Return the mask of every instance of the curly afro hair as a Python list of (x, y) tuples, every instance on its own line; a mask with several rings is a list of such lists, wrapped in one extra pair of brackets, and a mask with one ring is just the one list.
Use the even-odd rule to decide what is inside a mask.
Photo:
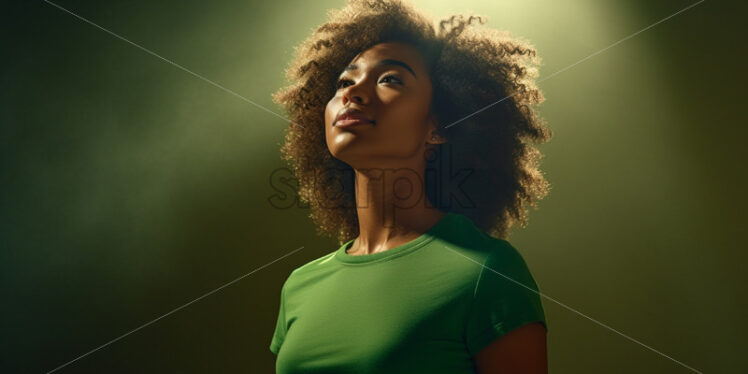
[(454, 174), (454, 169), (468, 171), (469, 176), (460, 185), (466, 198), (452, 204), (454, 193), (439, 181), (425, 180), (427, 197), (433, 206), (443, 211), (463, 214), (491, 236), (506, 239), (510, 227), (516, 223), (525, 228), (527, 221), (526, 206), (533, 206), (548, 193), (550, 186), (538, 168), (542, 154), (532, 145), (550, 140), (551, 133), (533, 107), (545, 100), (535, 84), (539, 62), (534, 46), (510, 36), (508, 32), (482, 27), (486, 17), (454, 15), (436, 23), (400, 0), (350, 0), (342, 9), (328, 11), (328, 21), (320, 26), (295, 49), (295, 55), (285, 73), (291, 84), (273, 93), (273, 100), (284, 108), (292, 122), (286, 130), (284, 143), (281, 148), (282, 159), (288, 162), (297, 181), (299, 198), (311, 207), (310, 218), (315, 222), (318, 234), (335, 238), (341, 243), (360, 234), (354, 195), (355, 174), (350, 166), (332, 156), (326, 145), (324, 114), (327, 103), (336, 93), (335, 81), (345, 66), (358, 54), (376, 44), (384, 42), (403, 42), (415, 47), (426, 60), (433, 87), (431, 110), (438, 120), (438, 133), (448, 139), (447, 143), (439, 144), (428, 159), (427, 169), (445, 175)]

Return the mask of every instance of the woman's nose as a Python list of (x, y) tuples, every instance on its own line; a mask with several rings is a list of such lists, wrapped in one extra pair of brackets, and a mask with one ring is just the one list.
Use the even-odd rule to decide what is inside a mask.
[(367, 104), (368, 100), (368, 95), (363, 92), (364, 89), (361, 84), (357, 84), (349, 86), (345, 90), (343, 96), (343, 102), (344, 104), (349, 101), (353, 101), (359, 104)]

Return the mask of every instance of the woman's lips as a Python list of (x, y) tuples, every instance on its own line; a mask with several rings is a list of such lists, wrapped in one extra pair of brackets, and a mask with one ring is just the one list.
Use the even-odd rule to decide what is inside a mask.
[(335, 127), (340, 127), (345, 128), (359, 125), (372, 124), (373, 124), (373, 122), (365, 119), (357, 118), (352, 118), (348, 119), (342, 119), (335, 122)]

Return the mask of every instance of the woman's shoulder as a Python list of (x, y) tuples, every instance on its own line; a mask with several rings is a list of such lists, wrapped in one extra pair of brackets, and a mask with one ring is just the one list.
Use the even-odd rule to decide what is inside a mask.
[(337, 250), (329, 252), (321, 256), (307, 262), (295, 268), (291, 273), (291, 275), (300, 276), (306, 275), (312, 273), (321, 271), (327, 267), (325, 265), (333, 263), (334, 256), (337, 251)]
[(484, 230), (478, 227), (471, 219), (464, 215), (460, 214), (453, 214), (458, 218), (454, 226), (456, 230), (450, 239), (454, 241), (479, 252), (486, 256), (497, 257), (511, 257), (519, 254), (517, 248), (507, 239), (499, 238), (491, 235)]
[(312, 280), (328, 275), (334, 268), (334, 256), (337, 250), (334, 250), (314, 259), (306, 262), (292, 270), (287, 277), (284, 283), (284, 288), (294, 288), (300, 284), (305, 284)]

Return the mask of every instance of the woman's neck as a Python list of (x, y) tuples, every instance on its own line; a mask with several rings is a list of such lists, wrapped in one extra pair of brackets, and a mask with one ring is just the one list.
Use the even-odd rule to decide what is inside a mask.
[(426, 196), (425, 191), (423, 172), (417, 172), (410, 168), (363, 170), (356, 170), (355, 188), (356, 206), (359, 224), (359, 235), (347, 252), (355, 255), (370, 254), (384, 251), (406, 243), (420, 236), (439, 221), (445, 213), (431, 205)]

